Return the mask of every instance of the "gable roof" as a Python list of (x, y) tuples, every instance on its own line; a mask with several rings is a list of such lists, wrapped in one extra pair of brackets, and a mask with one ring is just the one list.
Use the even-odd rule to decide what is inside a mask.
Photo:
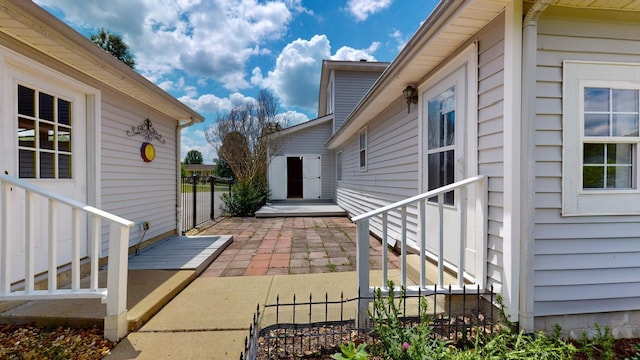
[(0, 4), (0, 31), (14, 39), (76, 70), (169, 116), (180, 121), (193, 122), (201, 122), (205, 119), (199, 114), (173, 97), (114, 57), (31, 1), (19, 0), (3, 0)]
[(289, 135), (296, 132), (328, 122), (333, 119), (333, 114), (329, 114), (318, 118), (312, 119), (302, 123), (288, 127), (280, 131), (278, 135)]
[[(443, 63), (450, 56), (471, 37), (504, 11), (506, 5), (515, 0), (442, 0), (420, 27), (405, 46), (355, 108), (335, 134), (329, 140), (327, 144), (328, 148), (336, 148), (356, 133), (367, 122), (400, 97), (404, 88), (408, 85), (416, 85), (421, 83)], [(617, 1), (605, 0), (526, 0), (525, 3), (537, 3), (544, 5), (609, 10), (640, 11), (640, 0)]]

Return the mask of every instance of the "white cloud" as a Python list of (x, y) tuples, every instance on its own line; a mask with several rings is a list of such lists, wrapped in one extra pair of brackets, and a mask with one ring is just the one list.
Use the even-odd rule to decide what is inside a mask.
[(277, 57), (275, 68), (264, 77), (259, 68), (254, 68), (251, 79), (252, 84), (271, 89), (280, 100), (284, 107), (297, 107), (315, 113), (317, 109), (317, 104), (322, 60), (326, 59), (358, 61), (364, 59), (375, 62), (375, 58), (372, 54), (379, 46), (379, 42), (374, 42), (366, 49), (356, 49), (345, 46), (339, 49), (335, 54), (331, 56), (331, 45), (326, 35), (314, 35), (310, 40), (298, 39), (288, 44)]
[(390, 36), (396, 43), (398, 52), (402, 50), (406, 44), (408, 40), (407, 38), (403, 36), (401, 32), (399, 30), (395, 30), (394, 32), (390, 34)]
[(306, 115), (295, 111), (287, 111), (287, 112), (280, 114), (279, 115), (279, 120), (284, 127), (288, 127), (300, 124), (301, 123), (308, 121), (309, 119)]
[(355, 16), (357, 21), (363, 21), (367, 19), (370, 15), (380, 11), (390, 6), (393, 0), (349, 0), (347, 4), (348, 11)]
[(38, 4), (62, 10), (68, 22), (93, 32), (100, 27), (121, 35), (134, 54), (137, 70), (152, 81), (162, 83), (171, 72), (178, 69), (194, 77), (213, 79), (222, 83), (225, 88), (233, 91), (250, 86), (245, 77), (245, 65), (252, 56), (266, 54), (270, 51), (263, 47), (267, 41), (277, 39), (284, 35), (295, 12), (305, 12), (300, 0), (263, 1), (253, 0), (236, 1), (232, 0), (205, 1), (145, 0), (136, 1), (124, 0), (104, 1), (100, 0), (37, 0)]

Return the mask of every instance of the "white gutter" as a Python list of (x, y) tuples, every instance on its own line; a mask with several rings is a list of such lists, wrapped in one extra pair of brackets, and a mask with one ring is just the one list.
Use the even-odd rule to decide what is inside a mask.
[(176, 225), (177, 235), (182, 235), (182, 195), (182, 190), (181, 163), (181, 131), (185, 128), (189, 127), (197, 123), (201, 122), (192, 117), (183, 123), (179, 122), (176, 128), (176, 160), (177, 158), (176, 167)]
[(519, 322), (520, 328), (528, 332), (534, 330), (534, 245), (535, 239), (534, 235), (535, 223), (534, 217), (535, 205), (535, 159), (533, 155), (535, 150), (534, 136), (535, 132), (536, 103), (537, 41), (538, 20), (547, 7), (552, 4), (553, 0), (537, 0), (529, 10), (526, 15), (523, 22), (522, 51), (522, 76), (521, 145), (521, 222), (520, 237), (521, 241), (520, 256), (522, 263), (520, 267), (520, 309)]

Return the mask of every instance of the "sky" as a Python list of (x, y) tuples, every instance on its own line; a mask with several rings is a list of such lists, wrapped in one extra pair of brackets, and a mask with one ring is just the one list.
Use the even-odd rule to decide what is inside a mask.
[(321, 65), (323, 59), (342, 60), (392, 61), (437, 4), (436, 0), (123, 0), (33, 0), (39, 5), (86, 37), (102, 28), (123, 38), (134, 57), (136, 71), (205, 117), (205, 122), (186, 128), (182, 133), (182, 160), (190, 149), (203, 153), (204, 163), (211, 164), (217, 156), (213, 147), (207, 143), (204, 133), (214, 123), (217, 116), (256, 96), (261, 88), (270, 90), (279, 102), (281, 113), (286, 114), (290, 126), (316, 118)]

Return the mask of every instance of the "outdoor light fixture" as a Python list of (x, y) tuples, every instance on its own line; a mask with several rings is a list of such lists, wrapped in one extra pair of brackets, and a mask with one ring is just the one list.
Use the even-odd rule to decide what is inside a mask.
[(403, 97), (406, 101), (408, 106), (408, 112), (410, 112), (410, 104), (412, 103), (417, 104), (418, 102), (418, 93), (416, 88), (410, 85), (408, 85), (403, 91)]

